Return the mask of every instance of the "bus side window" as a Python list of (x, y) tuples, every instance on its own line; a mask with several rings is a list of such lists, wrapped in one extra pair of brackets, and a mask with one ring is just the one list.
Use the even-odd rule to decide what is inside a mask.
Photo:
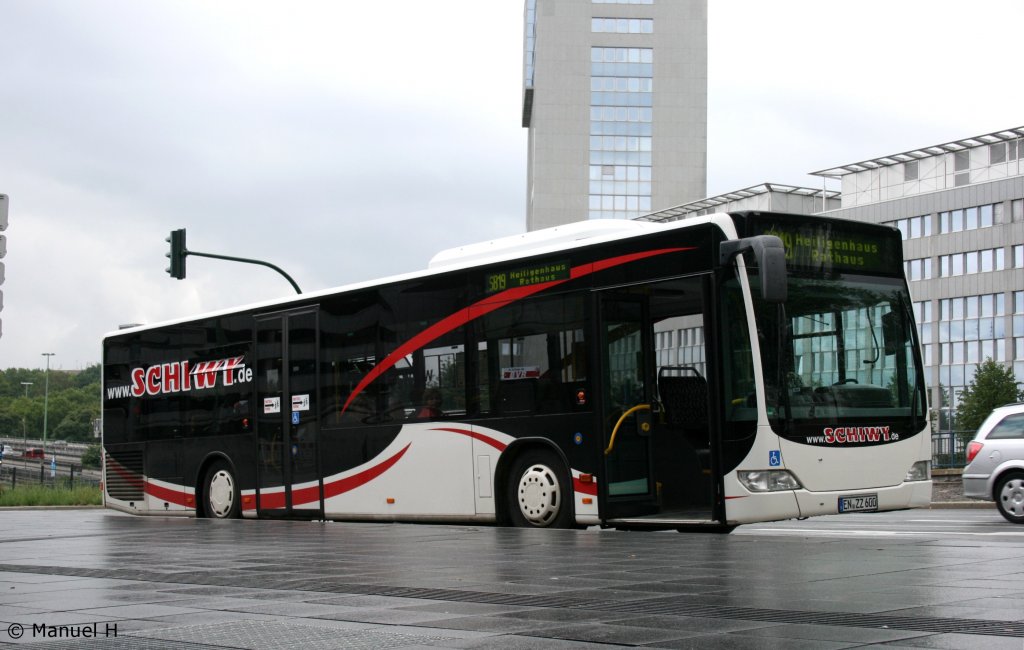
[(586, 347), (583, 296), (571, 295), (524, 300), (512, 303), (482, 318), (482, 340), (478, 342), (478, 378), (479, 410), (481, 414), (510, 415), (569, 412), (577, 410), (580, 404), (576, 393), (587, 388)]
[(363, 378), (376, 364), (379, 308), (376, 291), (370, 290), (327, 300), (322, 303), (319, 318), (320, 329), (321, 427), (327, 429), (359, 425), (377, 413), (376, 396), (377, 386), (371, 384), (355, 396), (351, 395)]

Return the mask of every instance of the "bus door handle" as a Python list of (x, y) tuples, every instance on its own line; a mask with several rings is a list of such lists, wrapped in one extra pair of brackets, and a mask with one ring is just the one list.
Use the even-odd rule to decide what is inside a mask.
[[(631, 415), (640, 411), (651, 411), (651, 404), (639, 404), (624, 412), (620, 417), (614, 427), (611, 434), (608, 446), (604, 452), (606, 456), (611, 454), (613, 450), (617, 434), (624, 421)], [(651, 427), (651, 418), (649, 413), (643, 418), (638, 417), (638, 432), (641, 435), (649, 435)]]

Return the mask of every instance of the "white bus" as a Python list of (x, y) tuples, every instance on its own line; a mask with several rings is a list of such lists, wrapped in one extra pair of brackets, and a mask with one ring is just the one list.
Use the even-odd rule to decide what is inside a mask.
[(921, 360), (898, 231), (887, 227), (819, 217), (747, 212), (666, 223), (591, 221), (445, 251), (435, 257), (426, 271), (110, 334), (104, 338), (104, 488), (107, 507), (139, 514), (400, 521), (462, 521), (538, 527), (601, 526), (625, 528), (730, 530), (738, 524), (828, 514), (922, 507), (931, 502), (930, 443)]

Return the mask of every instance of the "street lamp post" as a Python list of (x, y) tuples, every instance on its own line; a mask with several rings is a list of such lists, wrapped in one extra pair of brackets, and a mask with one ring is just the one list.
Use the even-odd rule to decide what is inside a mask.
[[(23, 444), (27, 445), (27, 426), (25, 417), (23, 417)], [(35, 383), (33, 382), (20, 382), (25, 389), (25, 398), (28, 399), (28, 388)]]
[(44, 374), (44, 383), (45, 387), (44, 392), (44, 418), (43, 443), (44, 455), (45, 453), (47, 436), (48, 400), (48, 375), (50, 358), (56, 354), (54, 353), (41, 353), (46, 359), (46, 370)]

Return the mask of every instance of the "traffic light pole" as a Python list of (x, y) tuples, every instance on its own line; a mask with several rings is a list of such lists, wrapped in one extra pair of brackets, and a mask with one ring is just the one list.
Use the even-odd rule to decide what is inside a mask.
[(184, 279), (186, 275), (186, 258), (190, 255), (265, 266), (274, 270), (286, 278), (298, 294), (302, 293), (296, 282), (284, 271), (274, 264), (260, 260), (239, 257), (193, 251), (189, 251), (186, 246), (186, 229), (173, 230), (166, 240), (170, 245), (170, 250), (166, 255), (170, 260), (170, 265), (166, 270), (171, 277), (178, 279)]
[(274, 264), (264, 261), (238, 257), (185, 250), (184, 255), (203, 257), (245, 263), (260, 265), (273, 269), (283, 276), (291, 285), (295, 290), (297, 294), (303, 293), (296, 282), (283, 270)]

